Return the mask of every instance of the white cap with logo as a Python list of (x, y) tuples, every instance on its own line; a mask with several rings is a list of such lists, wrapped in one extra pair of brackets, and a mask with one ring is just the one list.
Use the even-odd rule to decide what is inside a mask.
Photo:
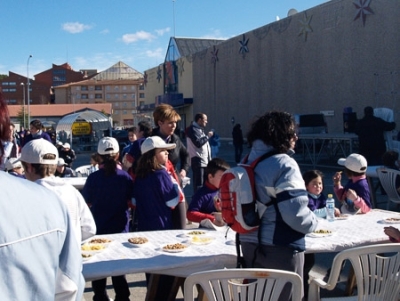
[(8, 170), (16, 169), (18, 168), (22, 168), (22, 165), (20, 159), (16, 158), (9, 158), (6, 162), (5, 164), (5, 168)]
[[(22, 148), (21, 152), (20, 161), (21, 161), (33, 164), (57, 164), (58, 158), (58, 150), (53, 144), (46, 140), (42, 138), (36, 139), (29, 142)], [(50, 154), (56, 155), (54, 159), (45, 159), (44, 156)]]
[(141, 146), (141, 153), (143, 154), (153, 149), (165, 149), (170, 150), (168, 149), (173, 149), (177, 146), (176, 145), (175, 143), (167, 143), (161, 138), (157, 136), (153, 136), (145, 139)]
[(367, 161), (363, 155), (353, 153), (346, 158), (342, 158), (338, 160), (338, 164), (344, 166), (348, 169), (354, 172), (359, 173), (365, 173), (367, 169)]
[(117, 154), (119, 151), (119, 146), (118, 142), (115, 138), (111, 137), (105, 137), (101, 139), (98, 144), (98, 148), (97, 152), (101, 155), (113, 154)]

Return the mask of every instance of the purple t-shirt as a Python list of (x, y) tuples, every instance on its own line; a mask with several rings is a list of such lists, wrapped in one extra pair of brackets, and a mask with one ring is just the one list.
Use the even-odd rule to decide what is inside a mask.
[(103, 167), (97, 171), (93, 173), (91, 173), (87, 179), (84, 187), (82, 193), (87, 203), (91, 204), (91, 209), (97, 228), (97, 234), (110, 234), (115, 233), (128, 232), (128, 216), (127, 212), (128, 208), (128, 203), (131, 199), (133, 194), (133, 182), (131, 176), (123, 170), (117, 169), (115, 174), (106, 177)]
[(172, 207), (174, 207), (170, 202), (175, 199), (178, 200), (179, 195), (171, 179), (171, 177), (165, 169), (161, 169), (153, 172), (144, 178), (136, 178), (134, 185), (134, 197), (136, 201), (136, 205), (138, 225), (138, 231), (168, 230), (173, 229), (172, 214)]

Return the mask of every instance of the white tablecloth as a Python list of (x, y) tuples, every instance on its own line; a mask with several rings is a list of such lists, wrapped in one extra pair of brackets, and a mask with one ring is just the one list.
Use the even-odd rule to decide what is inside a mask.
[(87, 177), (63, 177), (65, 178), (60, 178), (62, 179), (67, 183), (73, 186), (77, 189), (79, 190), (83, 189), (84, 186), (86, 181)]
[[(211, 231), (207, 234), (216, 238), (213, 242), (207, 245), (191, 245), (182, 253), (167, 253), (161, 250), (161, 246), (166, 244), (185, 241), (188, 237), (181, 237), (185, 233), (193, 230), (174, 230), (170, 231), (138, 232), (100, 236), (110, 238), (113, 242), (103, 251), (83, 263), (83, 271), (86, 281), (112, 276), (135, 273), (149, 272), (185, 277), (195, 272), (226, 267), (231, 268), (236, 267), (235, 233), (229, 229), (227, 238), (225, 238), (225, 231)], [(400, 217), (399, 213), (375, 209), (367, 214), (353, 216), (346, 220), (337, 220), (331, 223), (321, 219), (318, 228), (334, 230), (333, 236), (315, 238), (306, 236), (306, 248), (308, 253), (336, 252), (353, 247), (364, 245), (388, 242), (388, 238), (383, 232), (383, 228), (389, 225), (382, 222), (387, 217)], [(150, 242), (141, 247), (135, 247), (127, 241), (129, 237), (145, 236)]]
[[(396, 217), (400, 218), (400, 214), (396, 212), (388, 211), (377, 209), (373, 209), (372, 211), (366, 214), (354, 215), (345, 220), (336, 220), (333, 222), (329, 222), (323, 219), (320, 220), (318, 228), (333, 230), (333, 234), (331, 236), (323, 237), (312, 237), (306, 236), (306, 253), (337, 252), (354, 247), (359, 246), (372, 244), (385, 243), (389, 242), (388, 236), (383, 233), (383, 228), (390, 225), (384, 222), (384, 219), (392, 217)], [(400, 224), (392, 226), (396, 226), (400, 227)]]

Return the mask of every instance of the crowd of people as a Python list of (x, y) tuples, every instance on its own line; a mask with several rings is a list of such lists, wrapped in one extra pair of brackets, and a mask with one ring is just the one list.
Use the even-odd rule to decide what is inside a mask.
[[(104, 137), (99, 140), (96, 153), (91, 155), (91, 169), (81, 193), (60, 178), (77, 176), (72, 166), (76, 156), (69, 143), (54, 143), (44, 130), (39, 120), (33, 120), (30, 125), (30, 134), (24, 133), (21, 145), (16, 142), (14, 126), (10, 121), (7, 107), (0, 94), (0, 154), (2, 168), (9, 173), (0, 172), (1, 193), (0, 206), (3, 216), (0, 220), (0, 229), (7, 234), (0, 237), (1, 268), (8, 271), (8, 281), (0, 284), (0, 290), (7, 300), (81, 300), (84, 285), (80, 247), (82, 241), (94, 235), (121, 233), (132, 231), (159, 231), (185, 228), (188, 220), (204, 226), (223, 227), (225, 222), (221, 219), (218, 191), (222, 175), (231, 166), (218, 156), (219, 138), (215, 130), (205, 131), (208, 121), (206, 113), (198, 112), (185, 132), (186, 143), (175, 132), (180, 116), (171, 105), (163, 104), (157, 106), (153, 113), (155, 127), (145, 120), (129, 131), (129, 144), (122, 150), (114, 137)], [(309, 170), (302, 174), (298, 164), (293, 157), (295, 145), (298, 139), (292, 114), (271, 110), (254, 120), (246, 137), (249, 148), (248, 162), (252, 162), (264, 154), (271, 153), (269, 157), (258, 164), (255, 170), (255, 186), (260, 204), (259, 211), (261, 223), (258, 231), (240, 234), (241, 247), (246, 267), (281, 269), (298, 273), (304, 280), (305, 292), (307, 288), (308, 273), (314, 262), (313, 255), (306, 255), (305, 235), (317, 229), (318, 219), (327, 215), (322, 172), (318, 170)], [(348, 181), (342, 185), (342, 171), (335, 173), (332, 179), (336, 201), (335, 214), (367, 214), (372, 209), (369, 187), (366, 180), (366, 172), (369, 161), (363, 154), (352, 154), (338, 161)], [(125, 275), (111, 277), (117, 301), (128, 301), (131, 295)], [(239, 163), (242, 158), (244, 140), (240, 124), (236, 124), (232, 130), (234, 162)], [(155, 296), (158, 301), (167, 300), (174, 278), (162, 275)], [(92, 281), (95, 301), (108, 301), (105, 278)], [(192, 172), (193, 197), (188, 205), (181, 181), (188, 176), (190, 168)], [(398, 168), (398, 154), (392, 152), (381, 154), (382, 160), (389, 168)], [(384, 231), (392, 241), (400, 242), (400, 230), (386, 226)], [(290, 300), (291, 287), (286, 285), (279, 300)], [(149, 283), (153, 274), (146, 274), (146, 279)]]

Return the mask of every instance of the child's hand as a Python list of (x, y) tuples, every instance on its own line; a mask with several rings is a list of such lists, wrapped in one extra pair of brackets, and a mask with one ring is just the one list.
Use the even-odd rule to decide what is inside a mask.
[(352, 201), (354, 202), (357, 198), (358, 197), (356, 192), (352, 189), (348, 189), (348, 191), (346, 193), (346, 197)]
[(337, 208), (335, 208), (335, 212), (334, 213), (335, 217), (339, 217), (341, 213), (339, 209)]
[(390, 237), (388, 238), (391, 238), (397, 242), (400, 241), (400, 231), (398, 229), (391, 226), (389, 227), (384, 227), (384, 233)]
[(340, 171), (338, 172), (336, 172), (333, 177), (334, 186), (335, 185), (336, 185), (340, 184), (342, 176), (341, 174), (343, 173)]

